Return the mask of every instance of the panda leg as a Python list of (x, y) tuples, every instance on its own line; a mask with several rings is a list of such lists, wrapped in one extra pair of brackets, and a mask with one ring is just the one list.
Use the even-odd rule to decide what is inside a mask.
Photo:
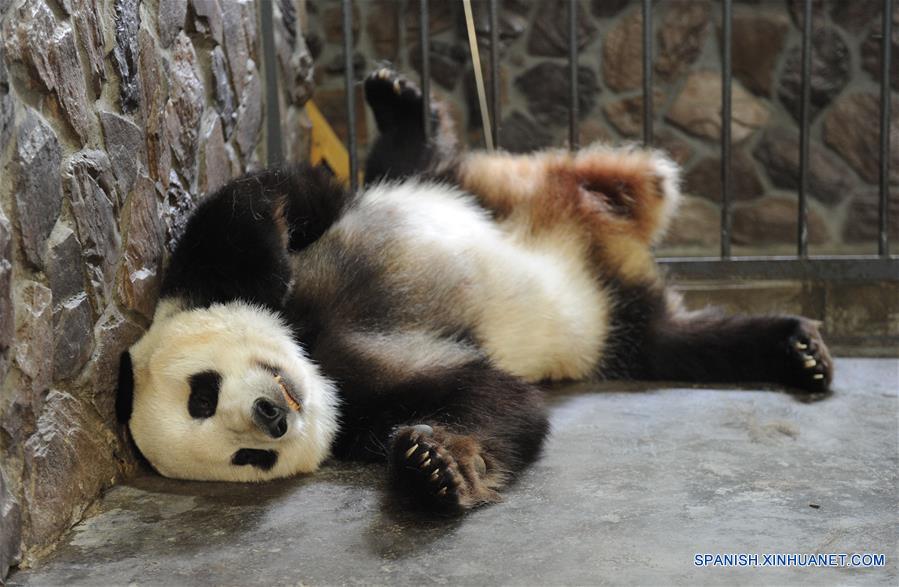
[(334, 448), (337, 457), (370, 459), (377, 454), (386, 452), (389, 475), (397, 492), (419, 506), (440, 512), (457, 512), (500, 499), (498, 491), (537, 457), (549, 429), (542, 390), (479, 361), (465, 366), (449, 368), (416, 377), (373, 394), (370, 389), (361, 394), (343, 385), (345, 400), (341, 434)]
[(807, 318), (791, 316), (725, 316), (719, 313), (706, 311), (690, 317), (670, 319), (656, 325), (649, 334), (645, 351), (643, 372), (637, 375), (654, 380), (736, 383), (772, 383), (812, 393), (827, 392), (832, 380), (833, 362), (815, 323)]
[(370, 73), (364, 83), (365, 98), (374, 115), (379, 134), (367, 158), (365, 172), (366, 185), (382, 180), (399, 179), (426, 172), (439, 174), (444, 172), (443, 167), (453, 164), (456, 142), (450, 119), (433, 100), (429, 117), (431, 141), (426, 138), (424, 130), (424, 103), (421, 92), (415, 84), (389, 67), (382, 67)]
[(476, 367), (445, 375), (458, 386), (447, 406), (429, 417), (410, 418), (408, 422), (395, 430), (390, 439), (388, 457), (390, 474), (396, 488), (419, 504), (429, 509), (446, 512), (463, 511), (483, 504), (500, 501), (499, 492), (512, 478), (537, 457), (548, 432), (548, 422), (541, 391), (519, 379), (490, 367)]

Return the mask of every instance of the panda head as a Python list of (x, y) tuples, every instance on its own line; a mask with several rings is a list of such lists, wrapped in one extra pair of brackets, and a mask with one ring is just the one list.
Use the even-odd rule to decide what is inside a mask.
[(337, 427), (336, 393), (332, 382), (322, 376), (293, 338), (281, 319), (270, 311), (238, 301), (197, 309), (182, 309), (176, 300), (163, 300), (158, 307), (151, 327), (122, 358), (117, 405), (119, 419), (127, 423), (136, 446), (157, 472), (172, 478), (226, 481), (262, 481), (315, 470), (328, 453)]

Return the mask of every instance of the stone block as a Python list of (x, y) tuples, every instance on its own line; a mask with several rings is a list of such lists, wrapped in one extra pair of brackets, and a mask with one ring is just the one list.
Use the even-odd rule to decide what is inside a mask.
[[(666, 116), (668, 120), (691, 134), (719, 142), (721, 134), (721, 75), (717, 72), (705, 70), (691, 73), (670, 108)], [(739, 142), (746, 139), (757, 129), (766, 125), (771, 114), (765, 104), (738, 85), (734, 85), (732, 96), (732, 142)]]
[(15, 195), (17, 219), (21, 235), (23, 251), (27, 260), (38, 268), (43, 266), (44, 244), (60, 214), (62, 203), (62, 185), (60, 181), (61, 149), (55, 133), (34, 110), (28, 109), (18, 127), (15, 165), (17, 173), (17, 184)]
[(113, 56), (120, 80), (120, 100), (122, 111), (128, 113), (136, 111), (141, 102), (142, 94), (138, 77), (138, 32), (140, 24), (139, 0), (115, 0), (115, 34), (116, 44), (113, 50)]
[[(824, 117), (823, 133), (825, 142), (837, 152), (867, 183), (876, 184), (879, 178), (880, 142), (880, 105), (879, 96), (872, 93), (852, 93), (842, 95), (827, 112)], [(889, 124), (890, 156), (890, 182), (899, 182), (899, 117), (893, 117)], [(899, 112), (899, 99), (892, 97), (892, 111)]]

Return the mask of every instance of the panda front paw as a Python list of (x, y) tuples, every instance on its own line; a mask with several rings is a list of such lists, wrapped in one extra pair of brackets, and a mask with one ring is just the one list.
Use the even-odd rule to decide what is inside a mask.
[(788, 366), (787, 375), (787, 384), (810, 393), (824, 393), (829, 391), (833, 375), (833, 362), (828, 349), (821, 336), (817, 326), (813, 321), (804, 318), (800, 318), (795, 328), (786, 341)]
[(433, 428), (427, 425), (402, 427), (395, 433), (390, 453), (390, 468), (395, 486), (403, 494), (427, 509), (445, 513), (457, 513), (480, 504), (499, 500), (498, 494), (485, 484), (486, 465), (482, 456), (463, 446), (472, 444), (464, 441), (465, 437), (448, 433), (439, 427)]
[(379, 131), (384, 132), (401, 124), (413, 124), (422, 125), (423, 100), (421, 92), (416, 84), (387, 65), (374, 70), (366, 78), (364, 84), (365, 97), (375, 117)]

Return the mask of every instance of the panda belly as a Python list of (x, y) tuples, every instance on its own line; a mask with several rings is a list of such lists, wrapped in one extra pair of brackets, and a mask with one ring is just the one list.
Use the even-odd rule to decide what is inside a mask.
[(546, 235), (537, 240), (518, 235), (514, 227), (495, 223), (468, 195), (448, 187), (412, 183), (370, 190), (335, 228), (346, 236), (341, 241), (363, 247), (367, 241), (379, 243), (378, 271), (382, 276), (383, 289), (371, 295), (388, 295), (390, 304), (398, 309), (398, 328), (428, 329), (437, 332), (467, 330), (497, 366), (530, 381), (584, 378), (592, 373), (601, 357), (609, 325), (609, 300), (587, 259), (586, 248), (566, 234)]

